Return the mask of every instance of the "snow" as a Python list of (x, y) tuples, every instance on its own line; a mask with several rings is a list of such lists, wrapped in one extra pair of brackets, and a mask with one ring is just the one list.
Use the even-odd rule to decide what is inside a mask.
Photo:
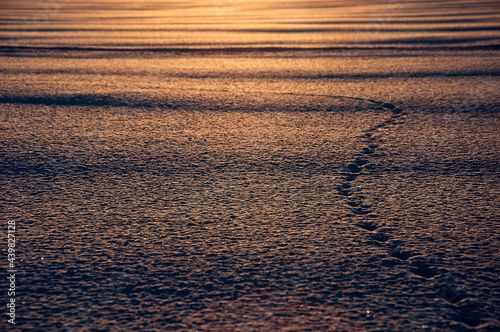
[(297, 1), (55, 2), (48, 4), (19, 1), (3, 4), (0, 56), (0, 168), (2, 217), (16, 220), (17, 258), (16, 326), (0, 321), (11, 330), (102, 330), (265, 331), (282, 330), (313, 331), (492, 331), (500, 329), (499, 247), (500, 103), (498, 71), (499, 9), (495, 1), (472, 2), (360, 1), (355, 6), (343, 1)]

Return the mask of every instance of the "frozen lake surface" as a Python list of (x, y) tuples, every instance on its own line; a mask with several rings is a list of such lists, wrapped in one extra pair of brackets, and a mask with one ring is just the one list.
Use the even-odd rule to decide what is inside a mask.
[(358, 1), (353, 5), (346, 1), (128, 1), (49, 2), (9, 1), (2, 3), (0, 25), (0, 201), (3, 220), (16, 219), (16, 326), (9, 325), (6, 316), (0, 321), (0, 329), (50, 331), (138, 330), (144, 331), (497, 331), (500, 327), (499, 251), (500, 247), (500, 105), (500, 7), (496, 1)]

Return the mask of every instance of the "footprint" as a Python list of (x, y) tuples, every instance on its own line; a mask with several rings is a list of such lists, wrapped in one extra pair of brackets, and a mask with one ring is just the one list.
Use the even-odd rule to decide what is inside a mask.
[(364, 166), (368, 161), (365, 159), (359, 158), (359, 157), (353, 162), (359, 166)]
[(471, 303), (468, 303), (467, 305), (461, 308), (459, 308), (458, 312), (454, 315), (456, 320), (463, 323), (469, 327), (474, 328), (478, 327), (482, 323), (481, 318), (481, 314), (478, 306)]
[(362, 169), (356, 164), (355, 163), (352, 163), (348, 164), (347, 169), (350, 171), (348, 172), (355, 173), (360, 173)]
[(420, 268), (413, 269), (412, 272), (416, 275), (429, 279), (437, 275), (437, 272), (433, 270), (429, 267), (418, 267)]
[(336, 188), (341, 195), (346, 196), (350, 196), (351, 194), (349, 190), (351, 187), (350, 183), (344, 182), (337, 186)]
[(365, 154), (372, 154), (374, 153), (373, 149), (371, 149), (367, 147), (366, 147), (362, 149), (362, 153)]
[(401, 260), (406, 260), (413, 256), (414, 254), (414, 253), (410, 251), (406, 251), (400, 248), (395, 248), (389, 252), (391, 256), (392, 256)]
[[(358, 193), (354, 196), (349, 198), (349, 202), (356, 204), (358, 204), (355, 206), (357, 206), (361, 205), (366, 198), (365, 196)], [(355, 205), (350, 205), (353, 206)]]
[(389, 109), (395, 109), (395, 106), (393, 104), (389, 103), (384, 103), (383, 102), (382, 107)]
[(372, 234), (371, 238), (376, 241), (379, 242), (386, 242), (390, 239), (389, 238), (386, 234), (382, 233), (377, 233), (373, 235)]
[(343, 196), (351, 196), (352, 193), (348, 190), (342, 188), (338, 188), (339, 194)]
[(379, 226), (373, 222), (367, 221), (363, 222), (360, 222), (356, 224), (357, 226), (361, 228), (369, 231), (373, 231), (380, 227)]
[(465, 298), (465, 294), (464, 293), (457, 290), (454, 286), (446, 284), (442, 289), (440, 294), (442, 299), (451, 304), (454, 304), (459, 302)]
[(344, 175), (344, 178), (345, 180), (350, 182), (351, 181), (355, 180), (358, 174), (348, 173)]
[(369, 209), (361, 207), (352, 209), (351, 210), (354, 214), (361, 215), (365, 215), (370, 213), (373, 212)]
[(345, 182), (344, 182), (340, 184), (340, 187), (344, 189), (348, 189), (352, 187), (351, 186), (349, 183)]
[(351, 200), (353, 201), (347, 201), (347, 204), (353, 207), (356, 207), (362, 204), (362, 202), (361, 201), (357, 201)]
[(427, 264), (419, 261), (420, 262), (415, 262), (413, 263), (412, 272), (417, 275), (428, 279), (433, 277), (437, 275), (437, 271), (432, 268)]

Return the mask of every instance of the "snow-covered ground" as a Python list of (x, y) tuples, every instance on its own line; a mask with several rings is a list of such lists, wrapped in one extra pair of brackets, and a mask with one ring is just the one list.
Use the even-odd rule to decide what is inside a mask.
[[(70, 2), (43, 3), (7, 2), (2, 7), (0, 50), (0, 201), (3, 220), (16, 219), (16, 326), (7, 323), (7, 314), (0, 322), (1, 329), (49, 331), (131, 330), (266, 331), (494, 331), (500, 329), (499, 242), (500, 181), (499, 6), (495, 1), (474, 2), (358, 1), (355, 6), (344, 1)], [(0, 298), (7, 303), (7, 293), (2, 291)]]

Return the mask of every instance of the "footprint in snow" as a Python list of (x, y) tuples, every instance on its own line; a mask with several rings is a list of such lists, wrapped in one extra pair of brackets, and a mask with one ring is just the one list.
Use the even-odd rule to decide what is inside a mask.
[(426, 263), (419, 260), (417, 261), (412, 262), (412, 266), (411, 270), (415, 275), (429, 279), (437, 275), (439, 273), (429, 265)]
[(389, 109), (395, 109), (395, 106), (393, 104), (389, 103), (384, 103), (383, 102), (382, 107)]
[(374, 150), (367, 147), (366, 147), (362, 149), (362, 153), (365, 154), (373, 154), (374, 152)]
[(347, 168), (349, 172), (354, 173), (360, 173), (362, 169), (356, 164), (355, 163), (351, 163), (349, 164), (348, 164)]
[(360, 158), (359, 157), (353, 162), (357, 165), (360, 166), (360, 167), (365, 165), (368, 161), (366, 159)]
[(415, 254), (413, 252), (404, 250), (400, 248), (395, 248), (389, 252), (391, 256), (392, 256), (401, 260), (407, 260)]
[(363, 222), (360, 222), (356, 225), (360, 228), (370, 231), (375, 231), (379, 226), (373, 222), (367, 221)]
[(354, 173), (345, 173), (344, 175), (344, 179), (349, 182), (355, 180), (358, 174)]
[(355, 214), (360, 215), (364, 215), (368, 214), (372, 212), (370, 209), (362, 207), (357, 207), (359, 208), (354, 208), (350, 210)]
[(390, 239), (389, 238), (386, 234), (382, 233), (376, 233), (371, 236), (372, 239), (378, 242), (386, 242)]

